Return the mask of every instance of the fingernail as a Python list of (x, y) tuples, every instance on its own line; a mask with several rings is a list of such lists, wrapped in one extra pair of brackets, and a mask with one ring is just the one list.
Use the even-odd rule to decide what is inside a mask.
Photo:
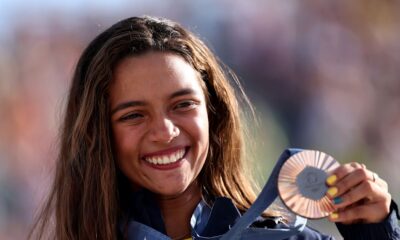
[(331, 218), (332, 219), (338, 219), (339, 215), (340, 214), (333, 212), (333, 214), (332, 212), (330, 216)]
[(327, 184), (329, 185), (333, 185), (336, 181), (337, 180), (337, 176), (336, 175), (333, 175), (329, 176), (326, 180)]
[(328, 189), (327, 192), (331, 197), (333, 197), (337, 194), (338, 190), (338, 188), (336, 187), (332, 187)]
[(341, 197), (337, 197), (332, 200), (334, 204), (339, 204), (343, 202), (343, 199)]

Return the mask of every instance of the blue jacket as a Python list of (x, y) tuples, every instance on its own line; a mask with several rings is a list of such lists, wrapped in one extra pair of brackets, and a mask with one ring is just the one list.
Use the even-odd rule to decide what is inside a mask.
[[(120, 238), (130, 240), (168, 240), (161, 213), (151, 193), (146, 191), (136, 192), (131, 202), (132, 203), (127, 220), (120, 223)], [(242, 216), (239, 211), (228, 198), (217, 198), (214, 203), (213, 207), (207, 206), (203, 201), (199, 203), (194, 212), (191, 219), (192, 236), (201, 236), (204, 238), (198, 238), (194, 237), (194, 239), (216, 239), (212, 236), (220, 236), (229, 230), (237, 221)], [(350, 225), (336, 224), (340, 233), (346, 239), (359, 240), (400, 240), (400, 228), (397, 222), (398, 217), (400, 219), (396, 203), (392, 202), (391, 207), (391, 211), (388, 217), (380, 223), (370, 224), (354, 224)], [(264, 239), (312, 240), (335, 239), (331, 236), (323, 234), (309, 227), (305, 226), (293, 235), (287, 238), (279, 238), (279, 236), (272, 238), (265, 237)], [(259, 229), (263, 231), (287, 229), (287, 225), (277, 217), (273, 217), (265, 218), (259, 217), (251, 224), (250, 229)], [(304, 223), (304, 219), (299, 216), (300, 222)], [(249, 237), (243, 239), (258, 239)]]
[[(275, 218), (260, 218), (259, 215), (275, 200), (278, 195), (277, 184), (278, 175), (281, 168), (287, 159), (291, 156), (301, 151), (301, 149), (287, 149), (282, 153), (275, 166), (267, 182), (254, 203), (242, 216), (230, 199), (222, 197), (215, 199), (212, 207), (206, 205), (203, 201), (198, 204), (191, 218), (192, 236), (193, 240), (239, 240), (243, 239), (256, 240), (284, 240), (333, 239), (332, 237), (322, 234), (317, 231), (306, 226), (306, 219), (299, 216), (297, 216), (291, 227), (287, 225)], [(121, 239), (136, 240), (170, 240), (166, 233), (160, 210), (151, 193), (145, 190), (133, 194), (129, 202), (130, 206), (125, 220), (121, 221), (120, 226)], [(392, 201), (390, 214), (382, 222), (374, 224), (355, 224), (349, 225), (337, 224), (339, 231), (345, 239), (359, 240), (366, 240), (370, 239), (381, 240), (400, 240), (400, 228), (396, 219), (400, 219), (398, 209), (396, 204)]]

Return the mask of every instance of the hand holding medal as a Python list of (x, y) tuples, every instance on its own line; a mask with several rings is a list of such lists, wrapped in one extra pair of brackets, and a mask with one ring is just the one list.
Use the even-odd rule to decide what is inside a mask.
[(352, 163), (341, 165), (332, 157), (320, 151), (305, 150), (290, 157), (281, 168), (278, 179), (278, 188), (281, 199), (290, 210), (299, 215), (307, 218), (314, 219), (330, 216), (331, 221), (344, 223), (365, 222), (369, 223), (382, 221), (388, 214), (390, 210), (391, 197), (388, 192), (387, 183), (365, 167), (365, 165), (357, 163)]

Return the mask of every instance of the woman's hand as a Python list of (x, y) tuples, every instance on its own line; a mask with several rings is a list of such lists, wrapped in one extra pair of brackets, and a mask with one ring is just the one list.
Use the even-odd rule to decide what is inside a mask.
[(334, 222), (340, 222), (345, 224), (360, 223), (378, 223), (385, 219), (388, 215), (390, 210), (391, 196), (388, 190), (388, 185), (383, 179), (379, 178), (377, 174), (367, 169), (364, 164), (355, 163), (345, 164), (332, 171), (327, 179), (327, 183), (329, 187), (327, 194), (334, 204), (336, 210), (330, 215), (329, 219)]

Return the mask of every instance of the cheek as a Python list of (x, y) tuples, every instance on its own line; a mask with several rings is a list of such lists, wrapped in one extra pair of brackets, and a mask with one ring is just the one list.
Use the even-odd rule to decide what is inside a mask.
[(137, 154), (138, 150), (140, 135), (133, 129), (129, 129), (129, 127), (114, 127), (113, 130), (113, 145), (114, 151), (116, 155), (117, 161), (120, 163), (126, 158), (136, 154)]
[(203, 144), (206, 144), (208, 147), (209, 131), (209, 125), (207, 112), (204, 108), (204, 110), (199, 112), (199, 113), (194, 119), (194, 121), (192, 121), (191, 126), (188, 126), (189, 132), (190, 130), (193, 137), (194, 137)]
[(197, 117), (193, 123), (193, 125), (191, 128), (192, 132), (192, 136), (198, 141), (199, 147), (198, 152), (200, 159), (204, 162), (207, 156), (209, 144), (209, 125), (207, 113), (208, 112), (204, 111)]
[(134, 188), (138, 186), (137, 183), (141, 181), (136, 178), (139, 167), (136, 160), (138, 156), (139, 143), (140, 143), (139, 133), (133, 129), (127, 129), (130, 127), (113, 127), (113, 146), (115, 157), (116, 164), (125, 176), (129, 179), (131, 183)]

